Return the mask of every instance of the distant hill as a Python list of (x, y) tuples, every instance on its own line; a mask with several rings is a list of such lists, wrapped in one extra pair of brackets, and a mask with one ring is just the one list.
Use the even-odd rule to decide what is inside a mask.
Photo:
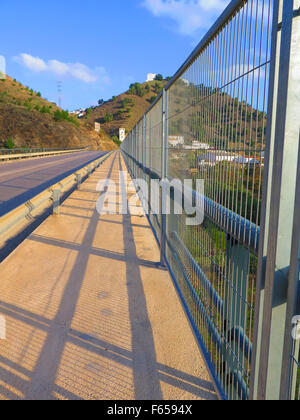
[(39, 92), (35, 92), (31, 89), (14, 80), (7, 76), (5, 80), (0, 80), (0, 148), (5, 146), (8, 141), (16, 147), (37, 147), (54, 148), (83, 147), (87, 146), (95, 150), (113, 150), (119, 148), (104, 131), (100, 135), (94, 131), (94, 128), (82, 121), (70, 116), (67, 112), (60, 109), (55, 103), (51, 103), (44, 99)]
[(101, 129), (110, 136), (119, 136), (119, 128), (125, 128), (129, 133), (132, 129), (158, 95), (167, 82), (166, 80), (149, 82), (141, 84), (132, 84), (128, 91), (106, 102), (102, 105), (93, 109), (88, 110), (88, 115), (82, 120), (87, 122), (90, 128), (94, 127), (94, 123), (97, 122), (101, 124)]

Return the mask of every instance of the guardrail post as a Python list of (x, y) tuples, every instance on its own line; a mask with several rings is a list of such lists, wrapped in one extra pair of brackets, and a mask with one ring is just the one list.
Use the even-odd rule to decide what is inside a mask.
[(53, 209), (53, 214), (57, 215), (59, 214), (60, 200), (60, 195), (61, 191), (57, 189), (56, 189), (52, 191)]
[(76, 176), (77, 188), (79, 190), (80, 190), (82, 182), (82, 175), (77, 173), (74, 175)]
[[(163, 183), (167, 176), (167, 92), (164, 88), (162, 99), (162, 151), (161, 155), (162, 155), (161, 167), (162, 169), (161, 173), (162, 183)], [(161, 184), (161, 190), (160, 188), (161, 194), (160, 201), (161, 201), (160, 205), (161, 211), (161, 228), (160, 249), (160, 264), (163, 268), (165, 265), (166, 239), (166, 210), (163, 205), (164, 202), (163, 197), (164, 190)]]
[(263, 197), (261, 231), (257, 283), (257, 301), (256, 310), (253, 364), (251, 391), (251, 398), (262, 400), (278, 400), (280, 396), (280, 391), (285, 343), (284, 339), (288, 298), (287, 294), (290, 270), (293, 229), (293, 221), (297, 173), (299, 142), (299, 116), (296, 111), (300, 109), (300, 89), (298, 75), (300, 32), (300, 18), (295, 7), (300, 7), (300, 0), (281, 0), (274, 2), (274, 16), (269, 98), (267, 146), (265, 165), (265, 180)]

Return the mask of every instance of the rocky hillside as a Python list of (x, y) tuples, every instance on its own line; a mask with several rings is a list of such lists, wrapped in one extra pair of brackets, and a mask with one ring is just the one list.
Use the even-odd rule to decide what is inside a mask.
[(77, 147), (83, 147), (87, 146), (94, 150), (113, 150), (119, 148), (104, 131), (99, 134), (94, 131), (94, 127), (71, 116), (66, 112), (57, 107), (55, 103), (51, 103), (44, 99), (39, 92), (35, 92), (7, 76), (6, 80), (0, 80), (0, 148), (5, 146), (8, 142), (16, 147), (37, 147), (54, 148)]

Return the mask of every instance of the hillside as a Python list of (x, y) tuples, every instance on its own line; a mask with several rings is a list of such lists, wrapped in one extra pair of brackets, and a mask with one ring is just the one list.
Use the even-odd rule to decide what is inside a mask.
[[(264, 149), (267, 121), (266, 113), (259, 109), (255, 109), (253, 105), (232, 96), (227, 93), (202, 85), (187, 84), (183, 81), (179, 79), (174, 84), (171, 91), (171, 99), (169, 105), (169, 112), (171, 116), (169, 126), (169, 134), (173, 136), (184, 136), (186, 145), (195, 140), (206, 143), (213, 147), (224, 149), (234, 150), (252, 155), (261, 153)], [(262, 108), (262, 103), (257, 104)]]
[(77, 119), (70, 117), (68, 113), (62, 111), (55, 103), (51, 103), (41, 97), (41, 94), (26, 87), (7, 76), (5, 80), (0, 80), (0, 149), (9, 140), (17, 147), (37, 147), (54, 148), (83, 147), (87, 146), (94, 150), (113, 150), (117, 148), (116, 144), (103, 132), (99, 135), (93, 129)]
[(114, 97), (109, 101), (98, 107), (90, 111), (83, 121), (86, 121), (90, 128), (94, 127), (94, 123), (98, 121), (101, 125), (101, 129), (105, 131), (110, 136), (119, 136), (119, 128), (124, 128), (129, 132), (136, 124), (160, 92), (162, 88), (166, 85), (167, 80), (160, 81), (148, 82), (141, 84), (132, 84), (128, 91), (116, 97)]

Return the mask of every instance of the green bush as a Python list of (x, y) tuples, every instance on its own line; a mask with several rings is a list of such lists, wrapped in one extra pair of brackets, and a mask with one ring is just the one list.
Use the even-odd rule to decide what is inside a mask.
[(39, 97), (41, 97), (41, 93), (39, 92), (38, 91), (36, 95)]
[(54, 120), (58, 122), (65, 121), (71, 122), (72, 123), (78, 127), (80, 126), (80, 124), (78, 120), (74, 117), (71, 116), (68, 111), (61, 110), (57, 110), (54, 114)]
[(116, 145), (120, 146), (122, 143), (117, 136), (112, 136), (112, 140)]
[(112, 122), (114, 119), (114, 115), (111, 113), (107, 113), (104, 117), (104, 121), (107, 123)]
[(131, 84), (129, 89), (129, 93), (140, 97), (143, 97), (146, 93), (145, 87), (142, 84), (138, 83), (133, 83), (135, 84)]
[(135, 101), (134, 103), (133, 99), (129, 98), (125, 98), (122, 102), (122, 107), (125, 108), (131, 107), (135, 106)]
[(162, 85), (161, 87), (160, 83), (156, 82), (154, 86), (154, 92), (158, 94), (162, 89)]
[(32, 104), (31, 106), (30, 102), (26, 101), (24, 103), (24, 107), (26, 107), (29, 111), (32, 110)]
[(10, 149), (15, 149), (16, 147), (14, 143), (13, 139), (9, 138), (9, 140), (8, 138), (4, 145), (5, 148)]
[(152, 96), (149, 100), (149, 101), (151, 104), (154, 103), (155, 99), (156, 101), (157, 96)]
[(159, 81), (163, 81), (163, 76), (161, 74), (157, 74), (154, 80)]
[(50, 108), (50, 107), (43, 105), (41, 109), (40, 110), (41, 113), (44, 114), (49, 114), (51, 113)]

